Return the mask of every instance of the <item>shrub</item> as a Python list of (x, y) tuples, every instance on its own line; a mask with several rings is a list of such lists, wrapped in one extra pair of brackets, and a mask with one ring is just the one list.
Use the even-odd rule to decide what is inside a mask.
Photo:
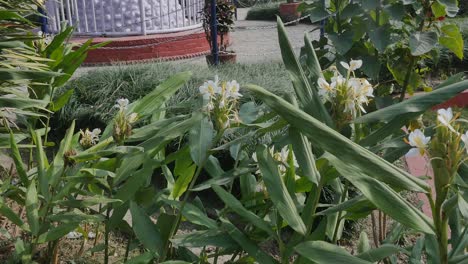
[(261, 6), (257, 6), (250, 9), (247, 14), (246, 19), (247, 20), (261, 20), (272, 21), (276, 20), (276, 17), (279, 16), (279, 4), (277, 3), (272, 3), (274, 4), (269, 4)]

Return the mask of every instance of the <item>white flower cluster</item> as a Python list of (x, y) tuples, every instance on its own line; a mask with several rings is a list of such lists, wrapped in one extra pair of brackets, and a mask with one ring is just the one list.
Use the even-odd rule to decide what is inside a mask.
[[(272, 156), (274, 160), (280, 163), (278, 166), (279, 171), (283, 174), (285, 173), (287, 169), (286, 170), (285, 164), (288, 164), (288, 159), (290, 152), (289, 145), (285, 145), (279, 152), (274, 150), (276, 149), (272, 146), (269, 150), (270, 155)], [(295, 167), (299, 167), (295, 156), (293, 151), (292, 156), (293, 154), (293, 162)], [(252, 158), (255, 162), (259, 162), (258, 161), (256, 153), (252, 153)], [(261, 172), (257, 171), (257, 174)]]
[(79, 140), (80, 144), (83, 148), (88, 148), (92, 146), (97, 144), (99, 141), (99, 136), (101, 132), (101, 130), (97, 128), (96, 128), (91, 131), (88, 129), (84, 130), (86, 131), (80, 130), (81, 139)]
[(237, 105), (239, 98), (243, 96), (240, 92), (240, 86), (238, 82), (234, 80), (226, 82), (220, 82), (217, 75), (214, 80), (206, 81), (203, 85), (199, 87), (199, 91), (203, 98), (204, 109), (211, 114), (213, 114), (215, 121), (220, 129), (226, 129), (233, 122), (238, 123), (240, 122), (237, 110)]
[(356, 117), (359, 112), (366, 112), (363, 106), (364, 104), (368, 104), (373, 95), (374, 90), (371, 84), (364, 78), (356, 78), (354, 72), (356, 70), (362, 67), (362, 60), (351, 60), (349, 64), (345, 62), (341, 62), (341, 65), (348, 71), (346, 77), (342, 76), (335, 66), (330, 69), (334, 72), (334, 77), (332, 77), (330, 83), (323, 78), (318, 78), (319, 94), (323, 100), (328, 101), (335, 105), (344, 104), (343, 111)]
[[(431, 137), (426, 137), (420, 129), (416, 129), (410, 133), (407, 140), (404, 140), (412, 147), (406, 155), (408, 157), (418, 155), (424, 155), (427, 151), (428, 146), (431, 139)], [(459, 135), (461, 140), (464, 144), (465, 149), (468, 155), (468, 131), (463, 134), (458, 133), (451, 124), (455, 120), (452, 109), (448, 108), (449, 109), (439, 109), (437, 113), (437, 119), (441, 125), (447, 127), (451, 131)]]
[(230, 99), (236, 100), (243, 96), (240, 93), (240, 86), (238, 82), (234, 80), (227, 82), (220, 83), (217, 74), (214, 81), (212, 80), (206, 81), (203, 85), (199, 87), (199, 91), (203, 98), (206, 104), (206, 108), (210, 111), (215, 108), (215, 102), (218, 102), (218, 107), (221, 108), (225, 107)]
[(118, 109), (118, 112), (114, 120), (114, 127), (113, 136), (116, 141), (120, 144), (129, 136), (131, 135), (132, 128), (132, 124), (138, 120), (138, 113), (133, 113), (127, 114), (127, 110), (129, 105), (129, 100), (125, 98), (121, 98), (116, 100), (114, 107)]

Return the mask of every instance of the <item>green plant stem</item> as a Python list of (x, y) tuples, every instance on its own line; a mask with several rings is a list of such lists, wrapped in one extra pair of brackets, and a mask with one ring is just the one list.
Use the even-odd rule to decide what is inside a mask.
[(106, 218), (105, 235), (104, 240), (105, 238), (104, 244), (105, 242), (104, 255), (104, 264), (108, 264), (109, 262), (109, 235), (110, 231), (109, 229), (108, 222), (110, 218), (111, 208), (111, 204), (108, 204), (108, 206), (106, 212)]
[[(409, 82), (414, 65), (416, 61), (416, 57), (411, 55), (410, 61), (405, 77), (402, 89), (399, 100), (399, 102), (402, 102), (404, 100), (406, 93), (407, 88), (409, 84)], [(420, 24), (418, 30), (418, 31), (422, 31), (424, 27), (425, 21), (425, 19), (423, 19)]]
[(126, 249), (124, 257), (124, 263), (127, 262), (129, 254), (131, 242), (132, 242), (132, 236), (130, 235), (127, 241)]
[[(332, 240), (335, 245), (337, 243), (337, 239), (339, 227), (340, 225), (343, 212), (342, 210), (338, 212), (338, 214), (337, 223), (336, 223), (333, 235), (333, 239)], [(340, 200), (340, 203), (343, 203), (346, 199), (349, 186), (349, 181), (345, 180), (345, 185), (343, 191), (343, 195)]]
[(407, 88), (409, 84), (409, 82), (411, 75), (415, 62), (415, 57), (413, 56), (411, 56), (410, 62), (406, 73), (402, 89), (399, 100), (401, 102), (404, 100), (406, 93)]
[[(94, 248), (97, 244), (98, 239), (99, 235), (99, 232), (100, 222), (98, 222), (95, 229), (95, 236), (93, 246)], [(102, 204), (100, 202), (99, 206), (99, 209), (98, 210), (99, 214), (101, 214)], [(92, 251), (91, 256), (94, 256), (94, 252), (93, 253)]]
[[(201, 162), (200, 166), (198, 166), (194, 176), (191, 181), (189, 186), (185, 194), (178, 213), (175, 221), (173, 225), (169, 234), (169, 238), (172, 238), (175, 234), (180, 223), (182, 216), (183, 209), (184, 209), (193, 188), (199, 176), (205, 165), (207, 159), (206, 158)], [(214, 140), (213, 141), (213, 145), (217, 145), (216, 144), (222, 137), (224, 133), (224, 130), (220, 130), (217, 134)], [(168, 244), (161, 256), (160, 261), (164, 261), (167, 255), (168, 250), (169, 248), (169, 244)]]

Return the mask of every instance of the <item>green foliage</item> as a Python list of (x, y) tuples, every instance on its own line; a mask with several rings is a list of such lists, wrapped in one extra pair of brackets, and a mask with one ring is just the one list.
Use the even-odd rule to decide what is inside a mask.
[(248, 20), (258, 20), (275, 21), (279, 15), (279, 5), (275, 3), (271, 4), (263, 5), (258, 5), (249, 9), (249, 11), (248, 11), (245, 19)]
[[(71, 107), (66, 102), (84, 94), (66, 89), (59, 95), (54, 92), (65, 84), (91, 48), (90, 41), (75, 49), (62, 42), (73, 32), (67, 28), (48, 44), (40, 37), (18, 43), (36, 44), (18, 48), (33, 55), (21, 62), (32, 69), (5, 67), (19, 72), (4, 74), (11, 79), (0, 83), (0, 97), (18, 118), (3, 117), (1, 134), (16, 166), (17, 175), (8, 172), (0, 187), (0, 214), (21, 229), (22, 236), (15, 239), (15, 252), (10, 260), (25, 263), (49, 263), (56, 259), (61, 238), (73, 230), (88, 235), (82, 226), (92, 224), (96, 235), (92, 252), (103, 251), (103, 263), (108, 264), (111, 256), (110, 234), (122, 232), (126, 234), (127, 251), (123, 263), (208, 263), (222, 256), (230, 256), (233, 263), (370, 263), (382, 261), (396, 263), (397, 254), (407, 255), (412, 263), (418, 263), (422, 255), (431, 263), (456, 263), (466, 260), (466, 170), (465, 138), (457, 133), (451, 134), (449, 127), (438, 121), (436, 128), (425, 130), (434, 137), (428, 152), (437, 154), (432, 161), (437, 195), (434, 202), (430, 185), (392, 164), (409, 150), (401, 128), (425, 111), (463, 91), (468, 84), (457, 74), (426, 94), (361, 116), (369, 106), (361, 103), (362, 109), (343, 122), (331, 109), (333, 102), (324, 100), (322, 90), (330, 72), (323, 72), (313, 46), (306, 34), (301, 58), (297, 58), (290, 44), (283, 23), (278, 19), (278, 35), (285, 69), (294, 87), (285, 95), (270, 87), (271, 91), (255, 85), (247, 85), (241, 91), (237, 82), (215, 81), (207, 82), (197, 89), (206, 76), (186, 72), (177, 74), (170, 67), (166, 80), (149, 81), (147, 75), (122, 89), (124, 82), (139, 74), (141, 68), (117, 68), (130, 73), (100, 92), (92, 85), (83, 93), (108, 98), (101, 102), (107, 110), (102, 132), (97, 129), (77, 130), (81, 127), (73, 121), (55, 149), (48, 138), (51, 115), (62, 107)], [(370, 247), (367, 235), (361, 234), (357, 253), (352, 254), (340, 246), (346, 219), (356, 220), (365, 217), (376, 209), (388, 215), (396, 223), (385, 240), (382, 236), (374, 248)], [(419, 78), (397, 72), (402, 63), (431, 49), (434, 44), (433, 31), (409, 32), (399, 61), (388, 62), (397, 82), (418, 82)], [(343, 1), (332, 1), (331, 10), (338, 11), (337, 16), (352, 17), (359, 11), (380, 8), (376, 1), (361, 1), (359, 5), (348, 5)], [(432, 220), (402, 196), (402, 190), (426, 194), (432, 209)], [(212, 189), (223, 204), (215, 210), (207, 210), (196, 192)], [(412, 247), (402, 248), (398, 242), (406, 232), (423, 234)], [(11, 66), (19, 61), (8, 60), (13, 45), (4, 41), (0, 48), (5, 64)], [(1, 18), (28, 26), (29, 22), (13, 11)], [(457, 6), (449, 0), (437, 2), (452, 16)], [(220, 68), (220, 76), (238, 76), (237, 67)], [(370, 19), (383, 22), (391, 18), (376, 11), (369, 13)], [(232, 163), (227, 166), (218, 160), (220, 152), (229, 153)], [(442, 31), (456, 42), (458, 37), (453, 27), (449, 25)], [(376, 29), (369, 41), (377, 41), (387, 30)], [(274, 258), (262, 245), (277, 245), (278, 251)], [(267, 144), (252, 144), (252, 138), (271, 137)], [(23, 85), (29, 88), (17, 97), (7, 96)], [(12, 202), (27, 209), (24, 217), (11, 207)], [(140, 248), (138, 256), (128, 259), (133, 243)], [(187, 221), (194, 228), (188, 232), (177, 232)], [(141, 80), (148, 85), (132, 95), (128, 92), (139, 86)], [(332, 197), (331, 202), (322, 202), (319, 197), (326, 192)], [(335, 39), (356, 37), (339, 32)], [(398, 6), (391, 5), (391, 14), (398, 15)], [(347, 70), (348, 76), (354, 73), (350, 65), (342, 64)], [(264, 105), (249, 101), (249, 96), (259, 99)], [(163, 179), (163, 185), (154, 185), (152, 179)], [(124, 217), (129, 210), (132, 217), (131, 225)], [(447, 230), (450, 225), (452, 239), (448, 241)], [(98, 85), (104, 81), (91, 74)], [(343, 44), (338, 50), (354, 49)], [(384, 51), (384, 42), (375, 46)], [(106, 96), (111, 89), (116, 90), (112, 96)], [(201, 249), (197, 255), (191, 251), (195, 248)], [(208, 253), (207, 246), (217, 247)], [(145, 73), (151, 76), (153, 67)], [(102, 235), (103, 243), (96, 243)], [(122, 97), (133, 96), (131, 101)]]
[(441, 22), (447, 17), (454, 17), (458, 10), (458, 1), (395, 1), (391, 0), (377, 1), (355, 1), (351, 3), (339, 0), (330, 0), (324, 7), (321, 0), (301, 5), (301, 10), (312, 12), (312, 23), (326, 18), (325, 37), (318, 41), (313, 41), (313, 45), (320, 48), (320, 62), (325, 69), (334, 62), (347, 61), (351, 59), (362, 59), (367, 66), (362, 68), (362, 74), (383, 85), (380, 90), (379, 95), (387, 95), (395, 85), (401, 93), (400, 102), (407, 91), (411, 94), (418, 89), (426, 87), (422, 75), (431, 70), (425, 67), (432, 61), (437, 63), (439, 59), (438, 49), (444, 47), (461, 59), (463, 58), (464, 45), (462, 36), (457, 25), (447, 19), (448, 22)]

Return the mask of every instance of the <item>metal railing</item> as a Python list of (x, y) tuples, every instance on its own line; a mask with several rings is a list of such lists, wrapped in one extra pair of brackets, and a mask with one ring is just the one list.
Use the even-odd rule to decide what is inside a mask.
[(46, 7), (48, 18), (48, 28), (53, 33), (61, 31), (62, 22), (75, 27), (75, 35), (100, 36), (116, 36), (139, 35), (177, 32), (201, 27), (201, 19), (200, 12), (203, 10), (204, 0), (47, 0)]

